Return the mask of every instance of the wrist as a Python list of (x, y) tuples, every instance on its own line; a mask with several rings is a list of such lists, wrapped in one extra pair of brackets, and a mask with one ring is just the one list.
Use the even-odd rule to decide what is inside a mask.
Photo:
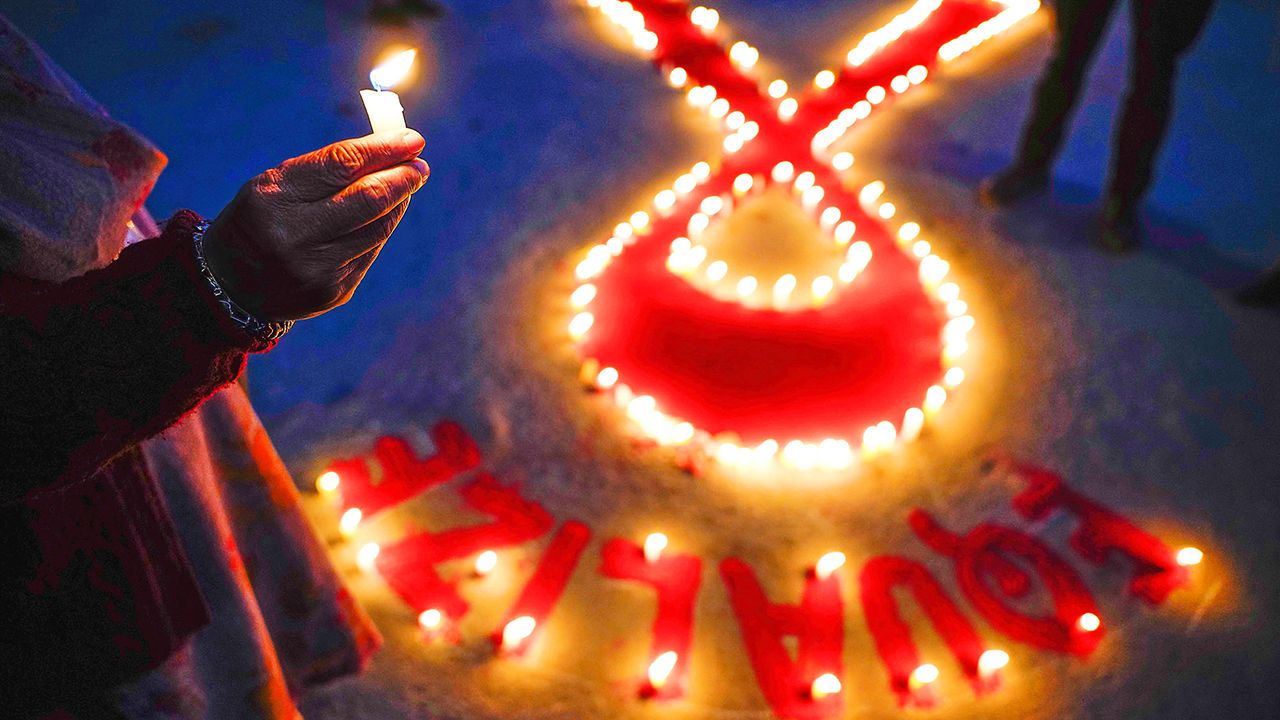
[(208, 221), (201, 221), (195, 227), (192, 236), (193, 250), (199, 272), (218, 305), (235, 326), (255, 340), (261, 342), (273, 342), (286, 334), (293, 324), (292, 320), (277, 322), (262, 320), (237, 302), (220, 279), (219, 273), (215, 268), (225, 270), (225, 264), (217, 262), (217, 252), (211, 256), (207, 251), (205, 240), (209, 225)]

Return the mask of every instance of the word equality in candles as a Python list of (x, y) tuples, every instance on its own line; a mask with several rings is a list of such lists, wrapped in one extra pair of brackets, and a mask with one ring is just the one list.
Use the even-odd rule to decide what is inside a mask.
[(361, 97), (364, 104), (374, 133), (406, 129), (403, 111), (398, 95), (388, 89), (402, 81), (412, 67), (416, 57), (416, 50), (410, 49), (396, 54), (373, 69), (369, 76), (374, 89), (361, 90)]
[[(944, 677), (964, 676), (976, 697), (998, 690), (1011, 653), (987, 644), (975, 628), (974, 610), (998, 636), (1043, 650), (1087, 658), (1109, 630), (1088, 587), (1058, 551), (1024, 531), (984, 521), (966, 532), (949, 531), (922, 508), (908, 512), (907, 525), (934, 555), (949, 560), (968, 608), (962, 607), (924, 563), (894, 555), (878, 555), (861, 562), (855, 586), (862, 616), (885, 671), (887, 685), (902, 707), (931, 707), (944, 699)], [(841, 584), (849, 558), (834, 550), (818, 558), (806, 575), (798, 603), (772, 600), (751, 565), (733, 556), (720, 561), (720, 573), (759, 689), (777, 716), (815, 720), (842, 715), (846, 610)], [(454, 489), (468, 507), (490, 517), (488, 522), (424, 533), (380, 546), (366, 542), (356, 564), (372, 568), (413, 609), (424, 640), (461, 643), (458, 623), (471, 609), (456, 592), (457, 578), (447, 580), (436, 573), (436, 565), (530, 542), (552, 531), (556, 519), (537, 503), (488, 474)], [(1158, 607), (1173, 591), (1193, 584), (1193, 569), (1208, 560), (1200, 548), (1170, 546), (1111, 509), (1069, 487), (1061, 476), (1045, 468), (1011, 459), (996, 466), (1027, 486), (1011, 499), (1016, 513), (1030, 520), (1043, 520), (1058, 512), (1076, 521), (1069, 548), (1088, 563), (1128, 565), (1130, 595)], [(639, 667), (638, 697), (651, 702), (684, 698), (689, 683), (697, 600), (703, 573), (702, 557), (673, 551), (659, 532), (638, 541), (608, 537), (600, 547), (599, 574), (609, 580), (638, 582), (655, 590), (649, 663)], [(380, 454), (338, 461), (343, 496), (358, 497), (365, 509), (391, 507), (483, 464), (478, 448), (459, 425), (441, 423), (436, 455), (424, 459), (388, 450), (410, 447), (402, 438), (379, 439)], [(556, 532), (522, 591), (490, 637), (502, 657), (523, 656), (544, 630), (555, 626), (553, 613), (592, 539), (590, 527), (570, 519)], [(901, 605), (914, 600), (920, 617), (943, 642), (925, 658), (915, 642), (919, 629)], [(1031, 613), (1016, 598), (1034, 599), (1050, 608), (1048, 613)], [(384, 479), (374, 487), (366, 483), (374, 474)], [(387, 497), (365, 492), (383, 488)]]

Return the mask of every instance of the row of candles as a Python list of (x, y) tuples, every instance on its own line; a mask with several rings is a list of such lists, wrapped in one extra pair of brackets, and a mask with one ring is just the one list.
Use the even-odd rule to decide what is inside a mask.
[[(521, 653), (538, 627), (538, 619), (530, 615), (521, 615), (506, 622), (498, 636), (497, 651), (505, 656)], [(641, 695), (650, 696), (663, 690), (681, 658), (676, 651), (658, 648), (653, 654), (645, 674), (647, 684), (641, 690)], [(977, 657), (978, 674), (981, 679), (991, 680), (1010, 663), (1010, 655), (1003, 649), (987, 648)], [(819, 557), (810, 569), (811, 577), (819, 583), (829, 581), (847, 562), (847, 556), (841, 551), (831, 551)], [(842, 682), (835, 672), (822, 672), (813, 677), (808, 690), (808, 698), (817, 702), (842, 692)], [(449, 617), (440, 608), (426, 608), (417, 615), (418, 624), (428, 639), (443, 638)], [(660, 531), (647, 534), (640, 546), (644, 564), (657, 565), (671, 546), (668, 536)], [(940, 678), (941, 672), (935, 664), (926, 662), (919, 665), (909, 675), (909, 687), (913, 692), (926, 689)], [(499, 566), (500, 556), (495, 550), (489, 549), (476, 554), (471, 563), (473, 575), (478, 578), (489, 576)], [(381, 547), (376, 542), (362, 544), (356, 554), (356, 564), (364, 572), (374, 574)], [(340, 516), (339, 529), (343, 538), (354, 539), (360, 526), (361, 514), (359, 508), (349, 508)], [(1198, 565), (1204, 560), (1204, 553), (1196, 547), (1183, 547), (1174, 554), (1176, 565), (1186, 568)], [(314, 486), (322, 496), (333, 496), (338, 492), (341, 480), (337, 472), (329, 471), (318, 478)], [(1103, 620), (1094, 612), (1084, 612), (1076, 620), (1076, 629), (1083, 633), (1095, 633), (1101, 629)]]
[[(766, 304), (776, 310), (790, 310), (822, 306), (831, 300), (837, 282), (846, 285), (853, 282), (872, 260), (871, 246), (865, 241), (852, 242), (857, 226), (852, 220), (842, 219), (840, 208), (832, 206), (817, 210), (825, 191), (816, 184), (814, 173), (807, 171), (796, 174), (793, 163), (784, 160), (773, 167), (770, 178), (777, 184), (787, 183), (806, 209), (814, 212), (821, 228), (837, 252), (834, 271), (813, 277), (802, 284), (793, 273), (785, 273), (768, 285), (752, 275), (733, 275), (726, 260), (712, 258), (701, 240), (714, 221), (723, 222), (731, 215), (736, 205), (759, 195), (766, 185), (762, 177), (746, 173), (736, 176), (730, 193), (706, 196), (688, 222), (688, 234), (672, 240), (667, 262), (668, 270), (688, 279), (710, 294), (750, 306)], [(806, 303), (796, 297), (796, 290), (801, 286), (809, 288), (809, 299)], [(757, 292), (764, 288), (766, 299), (762, 304)], [(571, 296), (571, 303), (576, 307), (585, 306), (577, 300)], [(847, 166), (852, 166), (852, 154), (844, 153), (848, 158)]]

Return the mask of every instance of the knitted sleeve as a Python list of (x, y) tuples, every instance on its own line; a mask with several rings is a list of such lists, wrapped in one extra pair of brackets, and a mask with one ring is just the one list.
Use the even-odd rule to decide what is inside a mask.
[(274, 344), (255, 341), (226, 318), (199, 272), (190, 240), (199, 217), (182, 210), (170, 220), (161, 236), (130, 246), (110, 265), (56, 285), (0, 274), (0, 502), (12, 501), (31, 491), (85, 478), (116, 456), (174, 423), (221, 387), (235, 380), (244, 368), (247, 352), (265, 351)]

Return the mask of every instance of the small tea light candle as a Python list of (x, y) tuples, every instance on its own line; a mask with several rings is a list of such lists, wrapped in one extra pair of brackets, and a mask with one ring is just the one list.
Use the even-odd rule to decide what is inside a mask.
[(360, 94), (366, 110), (374, 133), (406, 129), (403, 111), (398, 95), (388, 89), (401, 81), (410, 70), (416, 58), (416, 50), (410, 49), (398, 53), (373, 69), (370, 73), (370, 80), (374, 88), (362, 90)]

